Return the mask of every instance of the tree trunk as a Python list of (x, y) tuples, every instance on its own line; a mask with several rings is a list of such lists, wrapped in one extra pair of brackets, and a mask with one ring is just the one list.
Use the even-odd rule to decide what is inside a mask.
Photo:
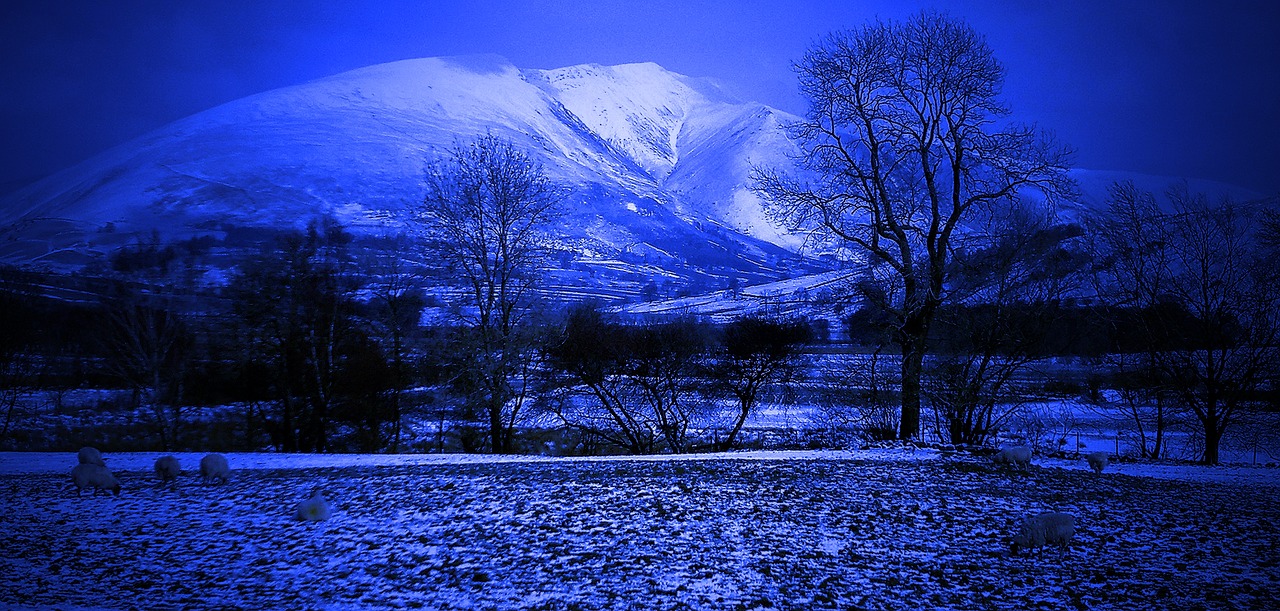
[(400, 453), (399, 447), (402, 434), (402, 419), (400, 413), (398, 390), (395, 399), (394, 412), (395, 416), (393, 433), (392, 453), (396, 454)]
[(902, 347), (903, 356), (901, 367), (901, 416), (899, 432), (899, 438), (905, 440), (918, 437), (920, 429), (921, 405), (921, 380), (923, 368), (924, 350), (923, 342), (909, 340), (903, 342)]
[[(393, 369), (392, 414), (394, 423), (393, 428), (392, 453), (399, 454), (402, 431), (402, 412), (401, 401), (404, 384), (403, 340), (397, 324), (393, 332)], [(399, 320), (394, 314), (393, 309), (393, 320)]]
[(1207, 465), (1214, 465), (1218, 464), (1219, 460), (1220, 445), (1223, 432), (1215, 421), (1209, 420), (1204, 423), (1205, 442), (1203, 463)]
[(740, 406), (740, 411), (732, 430), (728, 433), (727, 438), (715, 446), (716, 450), (721, 452), (728, 451), (732, 448), (737, 436), (740, 432), (755, 403), (755, 392), (749, 392), (739, 396)]
[(506, 454), (510, 453), (510, 444), (505, 434), (505, 428), (502, 418), (502, 414), (501, 405), (496, 406), (490, 405), (489, 410), (491, 446), (491, 452), (495, 454)]
[(13, 390), (11, 395), (6, 397), (6, 412), (3, 427), (0, 431), (0, 439), (7, 437), (8, 433), (16, 406), (17, 398), (17, 391)]
[(293, 401), (286, 395), (281, 400), (283, 405), (281, 426), (281, 430), (283, 446), (284, 451), (288, 453), (297, 453), (299, 450), (298, 437), (298, 433), (294, 411), (295, 411)]
[(901, 400), (901, 416), (898, 439), (907, 440), (919, 437), (921, 421), (921, 408), (923, 365), (927, 350), (927, 340), (933, 318), (939, 304), (935, 298), (919, 295), (909, 287), (904, 297), (907, 312), (896, 337), (902, 349), (901, 380), (902, 395)]
[(1157, 410), (1155, 428), (1155, 439), (1151, 457), (1158, 460), (1161, 458), (1164, 444), (1164, 433), (1166, 428), (1164, 407), (1162, 397), (1158, 396), (1156, 397)]

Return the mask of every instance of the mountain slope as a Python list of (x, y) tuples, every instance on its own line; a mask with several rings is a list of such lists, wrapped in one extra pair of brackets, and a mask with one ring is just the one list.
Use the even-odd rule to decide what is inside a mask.
[[(780, 128), (786, 116), (762, 105), (732, 101), (707, 83), (670, 73), (651, 63), (610, 67), (590, 65), (544, 71), (518, 69), (498, 56), (409, 60), (373, 66), (241, 99), (183, 119), (39, 182), (0, 201), (0, 257), (7, 260), (80, 263), (101, 258), (132, 237), (157, 231), (167, 239), (222, 233), (237, 227), (300, 228), (319, 216), (331, 216), (358, 232), (401, 231), (408, 227), (421, 196), (421, 167), (456, 143), (487, 133), (510, 139), (536, 159), (553, 179), (572, 188), (565, 225), (557, 230), (563, 244), (611, 258), (634, 251), (652, 251), (650, 259), (672, 259), (697, 269), (763, 273), (765, 258), (797, 258), (752, 235), (773, 239), (785, 234), (753, 212), (753, 221), (744, 224), (731, 204), (744, 198), (747, 167), (757, 159), (779, 159), (775, 153), (751, 150), (786, 140)], [(732, 168), (717, 180), (688, 188), (699, 168)], [(737, 137), (744, 116), (772, 135), (756, 138)]]

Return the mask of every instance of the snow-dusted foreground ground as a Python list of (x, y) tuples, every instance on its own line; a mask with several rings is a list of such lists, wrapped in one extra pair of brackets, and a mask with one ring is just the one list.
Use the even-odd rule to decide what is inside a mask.
[[(757, 453), (690, 459), (503, 459), (433, 456), (318, 456), (230, 455), (234, 475), (229, 486), (205, 487), (195, 481), (196, 455), (179, 455), (188, 471), (176, 490), (158, 488), (148, 470), (156, 454), (106, 455), (126, 489), (120, 498), (75, 496), (66, 474), (75, 460), (70, 454), (0, 454), (0, 608), (466, 608), (489, 609), (1004, 608), (1280, 609), (1280, 482), (1275, 469), (1225, 469), (1188, 482), (1194, 467), (1121, 466), (1098, 477), (1072, 463), (1044, 461), (1027, 473), (1007, 473), (975, 459), (924, 452)], [(1010, 557), (1005, 549), (1016, 519), (1046, 509), (1076, 514), (1079, 531), (1071, 553)], [(305, 524), (291, 521), (294, 504), (320, 486), (337, 507), (331, 521)]]

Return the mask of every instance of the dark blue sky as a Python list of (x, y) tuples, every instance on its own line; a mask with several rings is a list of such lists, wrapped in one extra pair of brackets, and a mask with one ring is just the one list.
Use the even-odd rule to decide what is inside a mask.
[(216, 2), (114, 0), (110, 2), (8, 0), (0, 12), (0, 192), (71, 164), (171, 121), (239, 97), (367, 65), (407, 58), (496, 52), (525, 68), (552, 68), (575, 64), (653, 61), (685, 75), (713, 77), (731, 85), (739, 94), (798, 114), (804, 110), (790, 65), (815, 41), (831, 30), (858, 26), (875, 17), (900, 18), (925, 6), (963, 18), (984, 34), (1008, 70), (1005, 92), (1019, 119), (1040, 123), (1077, 149), (1077, 166), (1221, 180), (1270, 194), (1280, 191), (1280, 2), (989, 1), (985, 2), (801, 2), (652, 0), (560, 2), (404, 1), (371, 3), (289, 0), (223, 0)]

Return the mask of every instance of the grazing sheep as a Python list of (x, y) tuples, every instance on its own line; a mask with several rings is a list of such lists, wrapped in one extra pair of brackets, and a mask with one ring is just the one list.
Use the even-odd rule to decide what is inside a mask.
[(1075, 518), (1070, 514), (1050, 512), (1028, 517), (1023, 522), (1018, 532), (1014, 535), (1010, 548), (1010, 553), (1016, 555), (1020, 549), (1040, 548), (1046, 545), (1054, 545), (1065, 551), (1072, 541), (1075, 533)]
[(176, 457), (169, 455), (158, 457), (154, 465), (154, 471), (161, 481), (162, 484), (169, 483), (175, 483), (181, 472), (180, 465)]
[(1011, 465), (1017, 468), (1027, 468), (1030, 464), (1032, 453), (1031, 448), (1027, 446), (1010, 446), (1002, 449), (992, 456), (992, 461), (997, 464), (1006, 464)]
[(229, 480), (230, 470), (229, 465), (226, 459), (223, 455), (214, 453), (204, 456), (200, 463), (200, 471), (203, 483), (225, 483)]
[(1086, 460), (1090, 468), (1092, 468), (1096, 473), (1100, 474), (1109, 463), (1109, 456), (1107, 452), (1093, 452), (1086, 455)]
[(119, 496), (121, 488), (119, 482), (110, 471), (104, 466), (93, 464), (78, 464), (71, 471), (72, 480), (77, 489), (77, 497), (86, 488), (93, 488), (93, 493), (95, 497), (98, 490), (108, 490)]
[(90, 464), (105, 467), (105, 463), (98, 449), (91, 447), (82, 447), (78, 453), (78, 464)]
[(299, 521), (321, 521), (326, 520), (331, 516), (332, 510), (331, 506), (323, 496), (320, 490), (316, 489), (309, 499), (303, 501), (298, 504), (295, 513), (294, 518)]

